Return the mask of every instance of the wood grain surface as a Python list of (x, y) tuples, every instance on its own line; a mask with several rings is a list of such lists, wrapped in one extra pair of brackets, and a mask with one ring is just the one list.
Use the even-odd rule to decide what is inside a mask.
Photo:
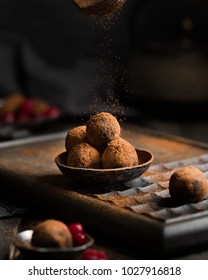
[[(129, 246), (133, 245), (138, 249), (145, 239), (145, 249), (152, 251), (162, 250), (164, 233), (164, 224), (159, 221), (143, 215), (138, 216), (131, 212), (96, 199), (95, 194), (106, 192), (106, 189), (101, 189), (99, 185), (92, 188), (84, 183), (78, 185), (71, 181), (60, 172), (55, 163), (54, 159), (57, 155), (65, 150), (64, 146), (65, 132), (57, 134), (9, 143), (5, 143), (0, 146), (1, 153), (0, 164), (1, 193), (12, 201), (23, 207), (27, 207), (32, 210), (47, 217), (57, 218), (69, 222), (79, 220), (91, 231), (97, 231), (106, 237), (111, 236), (115, 242), (122, 242), (128, 240)], [(154, 160), (153, 164), (157, 164), (194, 157), (207, 153), (207, 145), (202, 143), (195, 142), (181, 138), (177, 138), (132, 125), (124, 124), (121, 135), (138, 149), (146, 149), (150, 151), (154, 154)], [(151, 234), (154, 228), (154, 235)]]

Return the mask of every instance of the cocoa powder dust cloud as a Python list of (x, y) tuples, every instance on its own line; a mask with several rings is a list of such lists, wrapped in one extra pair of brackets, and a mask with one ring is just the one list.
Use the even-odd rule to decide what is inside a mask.
[[(90, 104), (87, 109), (88, 109), (92, 115), (101, 111), (106, 111), (111, 113), (119, 117), (120, 121), (124, 121), (126, 117), (126, 113), (128, 109), (128, 106), (121, 105), (117, 90), (114, 90), (118, 87), (122, 88), (126, 94), (126, 98), (131, 98), (131, 95), (126, 84), (124, 84), (124, 76), (127, 74), (125, 69), (121, 69), (121, 60), (125, 58), (125, 53), (121, 54), (117, 52), (113, 46), (113, 42), (112, 29), (119, 19), (120, 9), (117, 9), (116, 12), (110, 13), (103, 15), (86, 15), (88, 16), (92, 31), (95, 35), (97, 42), (89, 52), (93, 53), (91, 59), (93, 60), (91, 69), (90, 70), (93, 77), (88, 84), (88, 92), (90, 92)], [(118, 0), (117, 5), (123, 6)], [(85, 74), (83, 72), (83, 80)], [(86, 111), (84, 115), (88, 113)], [(124, 2), (123, 0), (120, 2)]]
[[(125, 53), (121, 54), (117, 52), (113, 46), (113, 39), (111, 31), (115, 24), (119, 19), (119, 11), (116, 13), (101, 17), (95, 16), (92, 17), (92, 24), (94, 23), (98, 29), (97, 37), (99, 37), (98, 41), (99, 43), (94, 47), (94, 51), (96, 54), (96, 64), (105, 69), (104, 77), (105, 75), (106, 86), (105, 99), (102, 101), (99, 92), (94, 91), (94, 101), (92, 105), (91, 103), (91, 108), (96, 112), (103, 110), (110, 112), (115, 115), (120, 117), (121, 120), (125, 120), (127, 108), (129, 107), (121, 105), (116, 89), (118, 86), (123, 88), (125, 90), (126, 94), (130, 96), (128, 91), (128, 87), (125, 83), (125, 86), (123, 77), (126, 75), (126, 70), (121, 69), (121, 60), (125, 58)], [(102, 102), (102, 108), (96, 107)], [(99, 80), (97, 80), (96, 82), (99, 89)]]

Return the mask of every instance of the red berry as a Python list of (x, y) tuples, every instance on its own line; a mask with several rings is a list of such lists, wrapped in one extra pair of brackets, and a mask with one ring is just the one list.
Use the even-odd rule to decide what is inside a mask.
[(23, 101), (20, 106), (19, 105), (18, 111), (23, 113), (24, 111), (24, 113), (29, 115), (34, 114), (34, 105), (31, 101), (26, 99), (26, 100)]
[(73, 245), (75, 246), (79, 246), (84, 244), (85, 242), (86, 237), (85, 236), (84, 230), (82, 226), (82, 224), (78, 223), (73, 223), (68, 225), (68, 229), (69, 229), (72, 235), (73, 239)]
[(77, 233), (72, 235), (73, 239), (73, 245), (76, 246), (80, 246), (84, 244), (85, 244), (85, 240), (86, 240), (85, 234), (81, 233)]
[(13, 123), (15, 119), (15, 117), (13, 113), (5, 113), (5, 114), (1, 116), (1, 121), (2, 121), (8, 124), (9, 123)]
[(104, 251), (100, 251), (92, 249), (87, 249), (81, 254), (81, 258), (79, 259), (84, 260), (107, 260), (108, 258), (105, 252)]
[(19, 112), (15, 117), (15, 121), (20, 122), (26, 122), (30, 120), (31, 120), (31, 118), (27, 113), (23, 112)]
[(50, 106), (52, 107), (50, 107), (45, 111), (43, 112), (43, 116), (45, 117), (54, 118), (59, 116), (60, 114), (60, 110), (56, 107)]
[(73, 235), (74, 232), (75, 233), (84, 233), (84, 231), (83, 227), (81, 223), (72, 223), (68, 225), (68, 227)]
[(19, 122), (26, 122), (32, 119), (34, 119), (35, 116), (34, 105), (30, 100), (27, 99), (23, 101), (17, 110), (15, 114), (15, 120)]

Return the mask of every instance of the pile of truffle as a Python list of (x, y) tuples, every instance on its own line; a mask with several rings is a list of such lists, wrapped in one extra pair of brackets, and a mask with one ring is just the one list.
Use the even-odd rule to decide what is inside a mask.
[(137, 153), (134, 147), (128, 142), (124, 139), (120, 137), (121, 131), (119, 123), (115, 117), (111, 114), (106, 112), (101, 112), (93, 116), (87, 121), (86, 125), (75, 127), (68, 131), (65, 140), (65, 146), (67, 153), (67, 165), (71, 167), (83, 168), (100, 169), (100, 168), (107, 169), (129, 167), (136, 166), (139, 162)]

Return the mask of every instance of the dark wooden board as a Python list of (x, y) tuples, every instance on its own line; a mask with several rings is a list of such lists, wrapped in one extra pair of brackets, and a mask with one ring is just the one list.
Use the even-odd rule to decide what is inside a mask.
[[(208, 217), (206, 211), (202, 211), (192, 215), (188, 218), (182, 215), (179, 220), (171, 223), (146, 215), (135, 213), (125, 208), (120, 207), (100, 199), (97, 196), (116, 190), (123, 189), (124, 186), (103, 187), (97, 186), (87, 186), (84, 182), (80, 185), (73, 184), (68, 178), (61, 174), (54, 161), (55, 156), (64, 151), (64, 140), (66, 133), (64, 133), (5, 143), (0, 145), (1, 156), (0, 159), (0, 167), (1, 193), (13, 200), (20, 206), (28, 207), (33, 210), (48, 216), (68, 221), (80, 220), (87, 228), (103, 233), (104, 237), (114, 237), (115, 242), (122, 242), (130, 246), (135, 249), (143, 247), (148, 251), (154, 252), (167, 253), (183, 249), (183, 248), (200, 246), (208, 242)], [(122, 136), (130, 142), (137, 148), (150, 150), (154, 155), (154, 160), (153, 165), (196, 157), (207, 153), (207, 145), (166, 135), (161, 134), (144, 128), (131, 125), (123, 126)]]

